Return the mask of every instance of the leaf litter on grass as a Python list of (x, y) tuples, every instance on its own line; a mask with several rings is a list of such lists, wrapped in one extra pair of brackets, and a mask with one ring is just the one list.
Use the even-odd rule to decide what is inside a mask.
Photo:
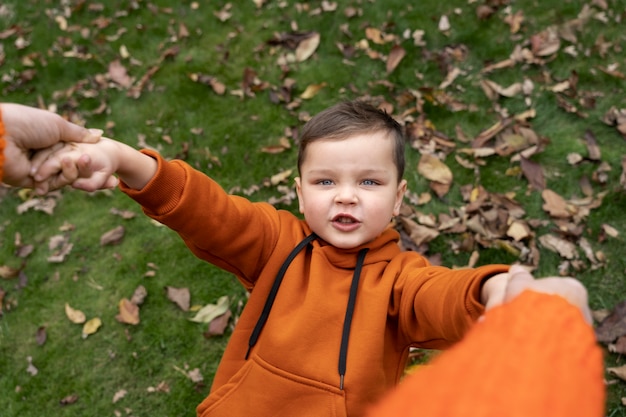
[[(553, 72), (553, 63), (566, 59), (593, 59), (596, 63), (584, 76), (619, 81), (626, 79), (622, 54), (623, 39), (606, 38), (601, 32), (592, 40), (586, 34), (588, 25), (621, 25), (625, 14), (615, 3), (593, 0), (583, 2), (577, 16), (539, 28), (532, 23), (532, 11), (507, 1), (470, 2), (463, 8), (433, 17), (437, 26), (428, 32), (418, 27), (404, 29), (394, 24), (392, 13), (381, 26), (350, 24), (366, 12), (362, 7), (323, 2), (318, 7), (308, 3), (295, 4), (296, 12), (308, 18), (332, 14), (345, 20), (333, 42), (348, 67), (368, 60), (382, 67), (360, 90), (353, 84), (348, 88), (352, 95), (369, 101), (393, 115), (404, 128), (411, 148), (420, 158), (416, 170), (430, 188), (421, 194), (408, 193), (400, 215), (394, 221), (404, 249), (417, 251), (441, 264), (444, 255), (430, 252), (430, 243), (442, 235), (449, 238), (448, 251), (470, 253), (466, 267), (479, 264), (482, 248), (498, 248), (514, 256), (518, 261), (537, 269), (543, 250), (555, 253), (559, 259), (558, 272), (566, 276), (605, 267), (610, 261), (599, 247), (609, 239), (621, 240), (620, 232), (607, 218), (594, 241), (587, 222), (592, 211), (602, 207), (608, 194), (626, 191), (626, 156), (621, 157), (621, 166), (610, 166), (595, 133), (607, 127), (626, 140), (626, 108), (617, 102), (598, 117), (601, 102), (612, 99), (606, 92), (589, 89), (578, 71)], [(79, 2), (75, 5), (46, 11), (65, 36), (52, 41), (52, 48), (23, 56), (23, 68), (4, 75), (4, 91), (13, 91), (38, 80), (35, 64), (45, 69), (48, 61), (61, 55), (79, 61), (101, 60), (104, 68), (55, 93), (47, 105), (40, 96), (41, 106), (60, 111), (69, 119), (80, 123), (110, 111), (109, 96), (116, 91), (123, 91), (132, 101), (157, 91), (159, 71), (187, 54), (188, 42), (199, 34), (176, 17), (172, 8), (147, 5), (153, 14), (172, 16), (168, 24), (169, 37), (149, 61), (141, 62), (123, 42), (115, 56), (97, 56), (72, 42), (74, 32), (91, 41), (122, 42), (129, 36), (122, 22), (105, 15), (103, 4)], [(205, 87), (220, 98), (229, 94), (246, 101), (266, 97), (302, 122), (311, 117), (301, 108), (327, 91), (335, 95), (333, 80), (319, 79), (300, 82), (300, 66), (320, 60), (331, 51), (324, 50), (328, 33), (301, 28), (292, 20), (291, 31), (277, 31), (257, 49), (281, 68), (281, 78), (274, 82), (253, 59), (242, 71), (238, 86), (230, 84), (222, 75), (194, 72), (185, 75), (187, 80)], [(537, 118), (537, 103), (546, 96), (556, 112), (584, 121), (587, 127), (578, 134), (587, 152), (571, 152), (566, 158), (573, 175), (580, 175), (580, 189), (563, 196), (556, 189), (543, 156), (553, 145), (532, 122)], [(450, 43), (437, 49), (435, 38), (453, 38), (461, 17), (487, 24), (498, 20), (509, 33), (513, 46), (506, 56), (483, 57), (480, 65), (472, 61), (474, 44)], [(228, 191), (253, 196), (261, 191), (271, 191), (270, 204), (291, 206), (295, 200), (290, 169), (283, 169), (251, 185), (239, 184)], [(485, 112), (496, 116), (475, 134), (466, 133), (459, 124), (453, 131), (441, 131), (428, 114), (442, 108), (450, 114)], [(516, 189), (498, 193), (482, 186), (481, 168), (495, 160), (506, 160), (509, 166), (504, 175), (520, 182)], [(209, 325), (208, 334), (223, 332), (230, 318), (229, 301), (225, 295), (215, 304), (206, 305), (191, 319)], [(438, 78), (415, 70), (416, 85), (403, 85), (395, 75), (413, 65), (409, 55), (417, 52), (424, 61), (433, 63), (440, 69)], [(272, 145), (259, 147), (258, 152), (277, 156), (297, 144), (298, 130), (285, 125), (285, 135)], [(51, 262), (64, 262), (73, 250), (68, 233), (50, 237)], [(212, 12), (213, 19), (233, 29), (229, 36), (238, 37), (242, 32), (235, 20), (238, 7), (230, 3)], [(17, 211), (39, 210), (52, 215), (60, 197), (57, 193), (54, 198), (29, 196)], [(0, 39), (9, 39), (17, 50), (26, 50), (31, 43), (30, 32), (15, 26), (0, 32)], [(119, 303), (119, 322), (139, 325), (139, 302), (123, 298)], [(184, 312), (192, 310), (188, 289), (166, 286), (166, 296)], [(456, 186), (463, 200), (458, 205), (448, 204), (448, 211), (432, 214), (430, 203), (444, 200)], [(541, 196), (543, 214), (529, 219), (527, 201), (534, 192)], [(123, 244), (124, 227), (120, 227), (102, 236), (102, 244)], [(87, 27), (73, 24), (73, 13), (80, 14), (83, 7), (96, 16)], [(0, 277), (13, 280), (22, 269), (0, 264)], [(623, 353), (619, 336), (604, 341), (614, 352)], [(474, 183), (458, 184), (461, 170), (474, 173)], [(93, 110), (83, 110), (82, 101), (93, 98), (101, 104)], [(207, 156), (217, 167), (222, 165), (219, 157), (207, 149)], [(260, 13), (271, 3), (254, 1)], [(191, 14), (204, 7), (196, 2), (190, 5)], [(372, 93), (378, 87), (386, 88), (385, 96)], [(618, 184), (611, 170), (620, 170)], [(145, 136), (139, 136), (140, 144), (148, 146)], [(581, 172), (592, 165), (590, 177)], [(185, 148), (180, 156), (185, 160), (189, 149)], [(198, 382), (186, 369), (183, 374)], [(119, 12), (125, 15), (135, 12), (129, 9)], [(485, 98), (491, 107), (483, 109)], [(224, 57), (230, 53), (225, 43)], [(162, 140), (172, 142), (165, 133)]]

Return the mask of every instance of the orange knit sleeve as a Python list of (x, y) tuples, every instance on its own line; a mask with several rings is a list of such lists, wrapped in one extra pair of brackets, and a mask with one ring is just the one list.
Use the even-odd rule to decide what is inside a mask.
[(3, 169), (5, 157), (4, 154), (5, 144), (5, 138), (4, 140), (5, 132), (4, 125), (2, 121), (2, 117), (1, 108), (0, 111), (0, 182), (2, 181), (3, 175)]
[(597, 344), (592, 328), (584, 321), (580, 310), (559, 296), (526, 291), (507, 304), (494, 308), (485, 314), (484, 319), (473, 327), (462, 341), (410, 376), (370, 411), (367, 417), (486, 417), (491, 416), (508, 417), (548, 416), (553, 417), (604, 417), (605, 398), (602, 351)]

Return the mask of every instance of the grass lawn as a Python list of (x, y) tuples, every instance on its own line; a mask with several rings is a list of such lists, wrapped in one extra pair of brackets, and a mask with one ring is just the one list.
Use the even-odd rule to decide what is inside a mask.
[[(3, 100), (48, 108), (135, 147), (153, 147), (169, 158), (182, 158), (236, 194), (296, 211), (292, 191), (299, 129), (310, 116), (342, 99), (367, 98), (387, 108), (410, 131), (406, 175), (410, 191), (404, 218), (428, 228), (433, 238), (414, 245), (428, 256), (450, 267), (519, 261), (535, 266), (537, 276), (570, 274), (588, 287), (592, 309), (605, 312), (626, 298), (626, 264), (622, 246), (626, 232), (625, 150), (626, 120), (626, 6), (622, 0), (503, 1), (445, 1), (351, 0), (334, 2), (118, 0), (4, 0), (0, 6), (0, 88)], [(28, 190), (0, 188), (0, 416), (39, 416), (42, 410), (54, 416), (189, 416), (206, 395), (229, 333), (206, 338), (207, 325), (190, 321), (196, 310), (226, 295), (234, 318), (239, 314), (247, 295), (231, 276), (194, 258), (173, 232), (150, 221), (133, 202), (118, 191), (87, 194), (68, 189), (37, 202)], [(529, 227), (524, 236), (480, 232), (469, 227), (456, 232), (441, 226), (444, 218), (467, 222), (466, 208), (481, 188), (492, 198), (506, 196), (524, 211), (518, 222)], [(142, 285), (147, 293), (137, 326), (116, 321), (120, 303)], [(607, 416), (625, 416), (626, 383), (607, 372), (609, 387)], [(67, 319), (66, 304), (103, 323), (95, 333), (83, 338), (83, 326)], [(452, 177), (426, 178), (423, 171), (424, 155), (433, 155)], [(558, 218), (547, 209), (542, 187), (561, 197), (569, 213)], [(185, 312), (167, 297), (166, 287), (189, 289), (191, 310)], [(121, 225), (124, 237), (102, 245), (101, 236)], [(624, 357), (606, 350), (606, 367), (624, 366)], [(479, 219), (484, 224), (493, 205), (481, 207)]]

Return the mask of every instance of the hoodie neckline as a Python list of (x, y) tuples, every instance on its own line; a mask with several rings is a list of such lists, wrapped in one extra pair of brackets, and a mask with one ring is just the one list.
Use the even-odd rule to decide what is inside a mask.
[(368, 248), (368, 254), (362, 265), (368, 265), (380, 262), (388, 262), (395, 256), (400, 253), (400, 249), (397, 243), (399, 240), (399, 233), (394, 229), (390, 227), (373, 240), (353, 248), (345, 249), (334, 247), (318, 237), (311, 243), (314, 249), (323, 253), (330, 263), (336, 267), (346, 269), (355, 269), (357, 254), (364, 249)]

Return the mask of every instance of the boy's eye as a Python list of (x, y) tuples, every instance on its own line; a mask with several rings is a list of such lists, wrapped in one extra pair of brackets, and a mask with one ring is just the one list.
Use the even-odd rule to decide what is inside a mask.
[(365, 180), (363, 180), (362, 183), (363, 185), (370, 186), (376, 185), (378, 184), (375, 180), (367, 179)]
[(332, 180), (324, 179), (326, 180), (319, 180), (317, 183), (320, 185), (331, 185), (333, 184)]

